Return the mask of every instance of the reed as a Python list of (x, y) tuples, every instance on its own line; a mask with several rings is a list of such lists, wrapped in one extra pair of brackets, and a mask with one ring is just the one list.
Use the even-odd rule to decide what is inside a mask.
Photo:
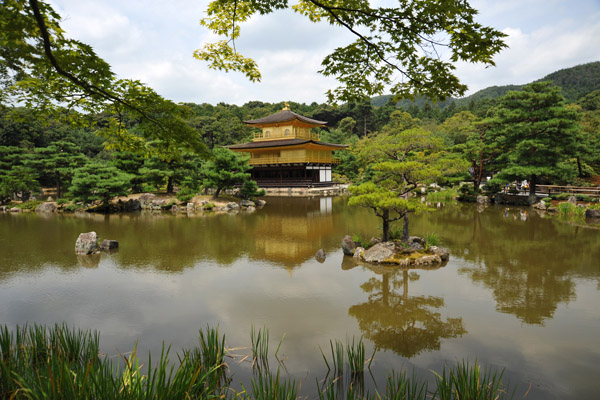
[[(261, 329), (256, 330), (253, 324), (251, 327), (251, 341), (253, 357), (253, 365), (256, 365), (264, 367), (268, 369), (269, 338), (269, 330), (265, 326)], [(279, 346), (277, 350), (279, 350)]]
[(438, 234), (434, 232), (429, 232), (431, 233), (426, 233), (424, 236), (426, 249), (432, 246), (437, 246), (441, 243), (441, 239), (439, 235)]
[(426, 381), (422, 381), (416, 376), (414, 370), (411, 378), (407, 377), (406, 372), (397, 373), (394, 371), (386, 378), (386, 390), (385, 399), (394, 400), (424, 400), (429, 398), (428, 393), (428, 385)]
[[(11, 330), (0, 325), (0, 399), (153, 399), (272, 399), (285, 400), (298, 398), (301, 386), (294, 378), (281, 378), (280, 368), (274, 373), (267, 368), (257, 368), (252, 379), (250, 392), (233, 390), (232, 377), (227, 377), (225, 338), (218, 330), (209, 327), (199, 332), (199, 345), (176, 354), (178, 362), (170, 362), (170, 346), (163, 344), (160, 356), (155, 361), (150, 354), (146, 366), (139, 361), (136, 344), (130, 353), (116, 357), (107, 357), (99, 353), (99, 333), (92, 331), (85, 331), (69, 327), (63, 324), (51, 327), (28, 325)], [(376, 399), (493, 400), (512, 399), (516, 393), (503, 385), (503, 371), (481, 368), (476, 360), (473, 365), (466, 361), (458, 362), (455, 366), (445, 367), (441, 373), (434, 372), (436, 383), (433, 391), (413, 373), (409, 378), (405, 372), (399, 373), (392, 372), (387, 379), (385, 393), (365, 393), (364, 377), (365, 357), (363, 337), (346, 341), (345, 345), (338, 340), (330, 341), (331, 361), (321, 352), (328, 368), (336, 373), (316, 390), (320, 399)], [(253, 344), (257, 358), (267, 357), (268, 349), (268, 329), (253, 330)]]
[(298, 396), (299, 385), (295, 379), (280, 379), (280, 370), (278, 367), (276, 374), (274, 375), (270, 372), (259, 373), (251, 382), (253, 400), (295, 400)]
[(446, 368), (442, 371), (441, 375), (435, 372), (436, 380), (436, 390), (433, 397), (442, 400), (467, 399), (474, 400), (491, 400), (512, 399), (516, 391), (509, 392), (509, 388), (503, 388), (502, 379), (504, 371), (494, 371), (489, 368), (482, 371), (476, 359), (474, 365), (470, 365), (468, 361), (457, 362), (455, 368), (450, 368), (446, 374)]
[(360, 373), (364, 371), (365, 361), (365, 348), (362, 336), (357, 340), (355, 344), (355, 338), (353, 337), (351, 342), (347, 338), (346, 349), (346, 353), (349, 367), (352, 374)]

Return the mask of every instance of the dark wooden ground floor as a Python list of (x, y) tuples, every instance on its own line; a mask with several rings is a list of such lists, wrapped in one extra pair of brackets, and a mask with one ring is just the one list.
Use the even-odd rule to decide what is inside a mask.
[(254, 166), (251, 172), (252, 179), (256, 181), (259, 187), (311, 187), (328, 186), (332, 185), (331, 172), (331, 165), (327, 164), (291, 164), (289, 165), (276, 165)]

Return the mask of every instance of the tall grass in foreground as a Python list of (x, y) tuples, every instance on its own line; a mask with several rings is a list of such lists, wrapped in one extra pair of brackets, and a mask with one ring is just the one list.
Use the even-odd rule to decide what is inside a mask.
[[(298, 398), (302, 382), (288, 376), (281, 376), (279, 366), (274, 374), (267, 366), (254, 369), (250, 392), (233, 390), (232, 377), (227, 376), (225, 337), (216, 329), (208, 327), (199, 333), (199, 345), (177, 354), (178, 363), (169, 362), (170, 347), (163, 344), (160, 356), (155, 363), (149, 354), (147, 367), (139, 362), (136, 347), (128, 356), (120, 355), (115, 359), (99, 354), (99, 333), (67, 327), (63, 324), (50, 327), (36, 325), (19, 327), (13, 331), (0, 325), (0, 399), (187, 399), (266, 399), (290, 400)], [(330, 341), (331, 361), (321, 352), (332, 376), (327, 375), (320, 385), (317, 380), (317, 395), (319, 399), (336, 400), (340, 399), (469, 400), (511, 399), (515, 396), (502, 386), (503, 371), (483, 370), (476, 361), (474, 366), (465, 361), (435, 374), (436, 384), (431, 391), (426, 381), (419, 379), (414, 372), (410, 378), (405, 372), (399, 373), (391, 371), (384, 388), (373, 393), (365, 392), (364, 377), (365, 367), (369, 368), (373, 359), (365, 360), (365, 349), (362, 337), (358, 340)], [(268, 331), (264, 328), (252, 333), (253, 351), (257, 358), (268, 356)]]

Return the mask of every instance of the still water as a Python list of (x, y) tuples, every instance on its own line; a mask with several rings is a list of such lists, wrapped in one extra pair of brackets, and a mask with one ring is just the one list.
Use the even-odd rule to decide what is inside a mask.
[[(281, 372), (302, 381), (302, 393), (314, 398), (316, 381), (328, 373), (319, 348), (329, 350), (329, 340), (364, 336), (368, 354), (378, 348), (365, 384), (367, 390), (380, 389), (387, 370), (406, 370), (433, 381), (432, 371), (464, 359), (505, 370), (505, 377), (521, 394), (530, 389), (527, 399), (596, 399), (600, 394), (600, 226), (541, 217), (531, 209), (494, 207), (480, 208), (472, 204), (445, 205), (436, 211), (411, 217), (411, 234), (437, 233), (452, 255), (450, 261), (440, 268), (403, 270), (359, 265), (341, 253), (340, 240), (346, 233), (367, 239), (378, 234), (378, 221), (368, 210), (347, 206), (344, 198), (267, 198), (268, 205), (252, 214), (224, 215), (70, 215), (0, 214), (0, 323), (10, 326), (28, 323), (52, 324), (59, 322), (99, 331), (103, 351), (109, 354), (127, 353), (138, 342), (138, 354), (159, 353), (163, 342), (171, 343), (174, 351), (197, 344), (199, 328), (218, 325), (229, 346), (237, 348), (229, 363), (235, 378), (247, 383), (253, 369), (248, 358), (251, 326), (269, 328), (271, 353), (285, 334), (279, 353)], [(103, 238), (119, 240), (120, 251), (95, 257), (77, 257), (72, 249), (79, 233), (94, 230)], [(318, 263), (313, 256), (320, 247), (327, 252), (326, 262)]]

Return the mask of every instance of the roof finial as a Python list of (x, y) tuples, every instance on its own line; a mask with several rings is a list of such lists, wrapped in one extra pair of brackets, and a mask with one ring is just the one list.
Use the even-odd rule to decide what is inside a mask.
[(285, 107), (281, 110), (284, 111), (290, 111), (289, 104), (289, 102), (285, 102)]

